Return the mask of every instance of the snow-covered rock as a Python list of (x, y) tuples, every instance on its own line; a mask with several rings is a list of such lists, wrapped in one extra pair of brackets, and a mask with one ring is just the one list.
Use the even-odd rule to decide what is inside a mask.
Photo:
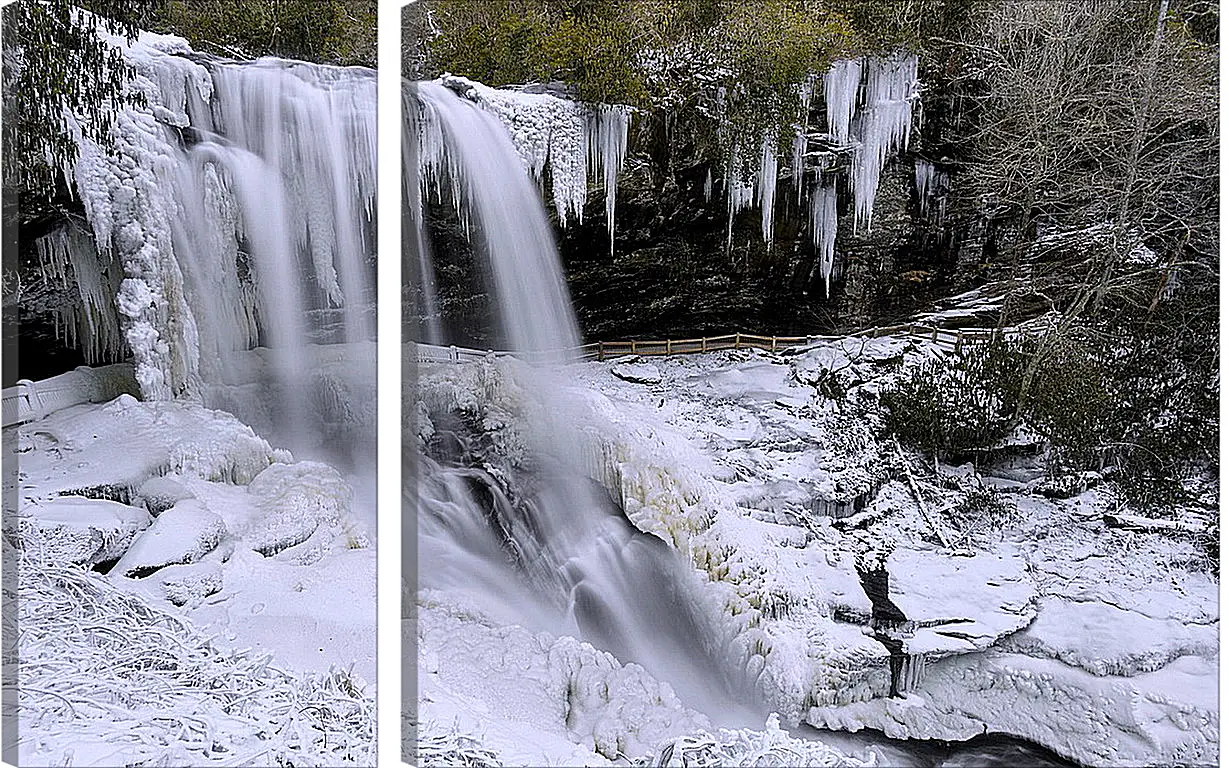
[(41, 533), (41, 543), (46, 549), (46, 557), (53, 562), (80, 564), (90, 566), (114, 560), (122, 555), (139, 532), (150, 525), (150, 516), (145, 510), (111, 501), (77, 496), (59, 496), (26, 506), (22, 511)]
[(314, 548), (319, 551), (340, 539), (344, 547), (346, 534), (345, 525), (349, 516), (353, 493), (345, 479), (333, 467), (317, 462), (301, 462), (293, 464), (273, 464), (250, 482), (248, 491), (256, 500), (259, 512), (240, 535), (246, 545), (265, 555), (272, 555), (308, 542), (319, 532)]
[(141, 577), (170, 565), (195, 563), (219, 544), (227, 532), (222, 518), (209, 510), (198, 500), (186, 499), (164, 511), (131, 545), (112, 569), (116, 575)]
[(611, 367), (611, 373), (615, 376), (629, 382), (643, 384), (658, 384), (661, 380), (661, 374), (657, 367), (649, 363), (637, 362), (614, 363)]
[(143, 502), (147, 510), (155, 516), (170, 508), (180, 501), (193, 498), (191, 492), (187, 490), (181, 482), (173, 477), (162, 476), (151, 478), (140, 485), (136, 490), (136, 497)]

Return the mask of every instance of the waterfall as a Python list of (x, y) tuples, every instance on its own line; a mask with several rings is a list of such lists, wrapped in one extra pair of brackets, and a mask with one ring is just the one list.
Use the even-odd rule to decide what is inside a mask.
[[(144, 33), (132, 43), (114, 40), (135, 72), (125, 87), (143, 96), (146, 105), (119, 110), (111, 131), (115, 151), (107, 151), (86, 137), (71, 114), (66, 119), (79, 151), (74, 165), (63, 169), (85, 209), (100, 265), (122, 265), (118, 289), (113, 292), (114, 318), (133, 357), (143, 396), (150, 399), (187, 397), (232, 410), (243, 419), (266, 421), (287, 441), (301, 447), (322, 441), (317, 408), (308, 402), (316, 346), (328, 342), (364, 349), (374, 338), (374, 207), (376, 183), (376, 83), (374, 71), (269, 59), (241, 63), (199, 56), (180, 38)], [(101, 314), (89, 269), (74, 268), (89, 314)], [(373, 378), (374, 366), (350, 366), (350, 379)], [(94, 320), (103, 347), (109, 345), (110, 321)], [(249, 349), (268, 348), (254, 357)]]
[(446, 187), (463, 220), (471, 222), (481, 232), (503, 330), (510, 350), (543, 353), (561, 361), (579, 342), (579, 333), (549, 224), (537, 193), (525, 171), (507, 128), (496, 116), (469, 99), (463, 98), (439, 82), (424, 82), (413, 85), (415, 108), (408, 109), (407, 118), (420, 167), (416, 174), (424, 189), (434, 188), (439, 196)]
[[(573, 467), (587, 445), (573, 426), (542, 418), (528, 425), (511, 458), (490, 448), (487, 418), (471, 419), (473, 406), (456, 401), (454, 375), (468, 376), (451, 366), (420, 371), (419, 394), (432, 428), (417, 475), (419, 588), (440, 590), (499, 621), (580, 637), (628, 662), (635, 662), (691, 695), (692, 706), (718, 703), (718, 713), (743, 712), (729, 697), (724, 670), (742, 667), (722, 657), (727, 637), (719, 622), (720, 608), (683, 554), (635, 528), (605, 490)], [(495, 114), (476, 87), (430, 81), (410, 85), (407, 133), (415, 187), (407, 200), (435, 195), (438, 202), (454, 206), (472, 229), (479, 256), (478, 269), (488, 273), (498, 307), (498, 321), (511, 349), (563, 362), (562, 350), (577, 343), (579, 335), (545, 210), (514, 126)], [(481, 410), (514, 390), (549, 407), (564, 407), (567, 394), (556, 366), (521, 366), (487, 360), (478, 363), (483, 387)], [(421, 214), (406, 217), (421, 227)]]

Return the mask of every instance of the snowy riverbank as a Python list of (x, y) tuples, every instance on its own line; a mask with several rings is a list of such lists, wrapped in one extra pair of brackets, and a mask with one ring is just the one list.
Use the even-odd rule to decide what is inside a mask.
[(140, 402), (126, 395), (104, 405), (79, 405), (18, 427), (4, 437), (17, 450), (17, 509), (6, 533), (19, 564), (15, 604), (19, 607), (20, 747), (23, 764), (102, 764), (142, 760), (209, 765), (238, 759), (367, 765), (374, 753), (375, 552), (360, 521), (375, 515), (355, 509), (349, 481), (327, 464), (296, 461), (226, 413), (180, 402)]
[[(796, 356), (743, 352), (584, 364), (569, 369), (567, 392), (545, 403), (513, 361), (426, 368), (420, 381), (428, 416), (448, 408), (467, 414), (512, 453), (562, 425), (581, 425), (581, 449), (568, 451), (572, 466), (608, 487), (634, 525), (684, 552), (722, 602), (735, 649), (766, 705), (786, 719), (841, 730), (876, 729), (895, 737), (962, 740), (988, 732), (1014, 733), (1090, 766), (1163, 762), (1213, 763), (1217, 758), (1217, 587), (1195, 542), (1179, 536), (1109, 527), (1102, 518), (1116, 503), (1109, 488), (1097, 487), (1063, 499), (1043, 495), (1043, 477), (1027, 461), (996, 467), (924, 467), (875, 436), (877, 388), (934, 349), (904, 339), (824, 343)], [(870, 597), (866, 579), (886, 572), (886, 593)], [(990, 512), (973, 515), (969, 499), (988, 499)]]

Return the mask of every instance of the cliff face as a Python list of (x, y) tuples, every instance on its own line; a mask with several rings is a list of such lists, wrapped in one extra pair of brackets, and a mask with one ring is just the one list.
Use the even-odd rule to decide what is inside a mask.
[[(785, 335), (830, 332), (902, 320), (940, 297), (972, 288), (992, 277), (996, 254), (1021, 246), (1021, 229), (1001, 226), (994, 211), (955, 205), (967, 135), (974, 127), (942, 65), (926, 58), (918, 75), (920, 98), (908, 97), (913, 131), (906, 145), (888, 155), (876, 185), (858, 187), (858, 147), (874, 139), (839, 146), (829, 134), (824, 95), (816, 93), (808, 120), (809, 133), (799, 186), (787, 152), (778, 153), (775, 192), (767, 195), (753, 180), (743, 191), (750, 203), (730, 215), (729, 169), (697, 116), (663, 110), (637, 112), (632, 120), (626, 165), (619, 176), (613, 250), (606, 224), (604, 191), (592, 184), (580, 223), (573, 217), (562, 227), (552, 210), (560, 250), (582, 331), (587, 339), (690, 337), (740, 331)], [(427, 230), (437, 266), (443, 324), (462, 333), (458, 341), (484, 347), (498, 344), (481, 322), (484, 288), (475, 277), (469, 240), (443, 205), (428, 205)], [(836, 200), (834, 260), (831, 277), (825, 286), (813, 201), (822, 185), (832, 190)], [(760, 200), (772, 201), (771, 241), (767, 241)], [(859, 220), (868, 188), (875, 190), (872, 216)], [(544, 200), (549, 203), (551, 179), (543, 178)]]

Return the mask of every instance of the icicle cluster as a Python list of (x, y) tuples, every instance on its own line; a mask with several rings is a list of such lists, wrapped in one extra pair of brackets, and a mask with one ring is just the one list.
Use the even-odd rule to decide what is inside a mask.
[(843, 145), (850, 142), (850, 130), (856, 107), (858, 91), (862, 76), (862, 64), (860, 60), (842, 60), (836, 62), (824, 78), (824, 92), (828, 119), (829, 133), (836, 142)]
[[(891, 56), (837, 61), (822, 78), (830, 142), (853, 149), (853, 159), (849, 174), (854, 203), (855, 228), (868, 231), (880, 177), (889, 156), (907, 146), (912, 124), (913, 102), (917, 100), (917, 57), (911, 54), (899, 53)], [(764, 242), (772, 242), (778, 161), (775, 143), (767, 133), (762, 140), (759, 169), (746, 168), (738, 145), (732, 146), (726, 166), (726, 186), (728, 202), (727, 248), (732, 246), (733, 218), (756, 202), (761, 206), (761, 228)], [(811, 204), (813, 238), (819, 253), (819, 268), (827, 290), (835, 261), (836, 201), (834, 185), (815, 184)], [(791, 176), (800, 204), (806, 184), (807, 127), (805, 119), (796, 129), (790, 150)], [(807, 116), (818, 79), (813, 77), (798, 85), (797, 91)], [(706, 182), (706, 200), (712, 186)]]
[(587, 196), (590, 170), (602, 177), (605, 185), (607, 221), (613, 250), (614, 215), (618, 175), (625, 161), (631, 108), (623, 105), (600, 105), (593, 107), (549, 94), (497, 89), (461, 77), (446, 75), (440, 82), (496, 115), (507, 128), (527, 170), (542, 184), (548, 167), (550, 172), (552, 197), (560, 223), (566, 227), (570, 217), (583, 222), (583, 208)]
[(873, 57), (868, 60), (863, 103), (851, 176), (855, 211), (855, 229), (869, 230), (880, 175), (889, 155), (908, 145), (911, 130), (913, 102), (916, 98), (917, 70), (917, 56), (909, 54), (898, 54), (884, 58)]
[(98, 254), (91, 234), (78, 225), (75, 220), (37, 239), (34, 244), (44, 279), (55, 280), (68, 287), (71, 277), (81, 304), (71, 303), (56, 310), (57, 326), (62, 326), (70, 344), (80, 348), (88, 365), (120, 357), (124, 341), (115, 310), (115, 299), (118, 293), (121, 276), (120, 266), (106, 254)]

